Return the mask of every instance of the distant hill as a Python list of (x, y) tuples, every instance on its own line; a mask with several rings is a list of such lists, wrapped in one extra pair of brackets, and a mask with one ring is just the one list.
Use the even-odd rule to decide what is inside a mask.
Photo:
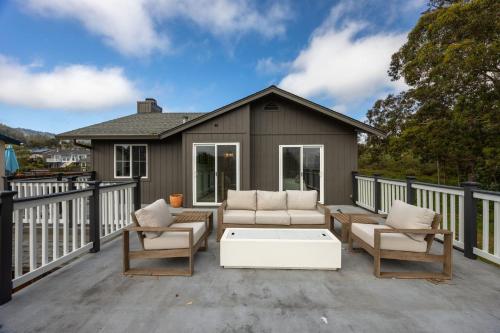
[(51, 133), (22, 128), (14, 128), (0, 123), (0, 133), (17, 139), (22, 141), (25, 145), (29, 147), (44, 146), (51, 146), (57, 143), (57, 141), (55, 138), (55, 134)]

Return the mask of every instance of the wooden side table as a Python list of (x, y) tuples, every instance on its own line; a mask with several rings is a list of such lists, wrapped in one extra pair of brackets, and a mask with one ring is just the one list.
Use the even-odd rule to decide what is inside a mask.
[(179, 222), (187, 222), (204, 221), (208, 218), (209, 226), (208, 233), (211, 234), (213, 229), (213, 212), (211, 211), (185, 211), (175, 215), (175, 218), (174, 223)]
[[(350, 227), (351, 223), (376, 224), (379, 223), (373, 218), (381, 217), (378, 215), (362, 214), (336, 213), (330, 213), (331, 219), (331, 231), (340, 238), (343, 243), (348, 242)], [(338, 221), (341, 225), (341, 230), (340, 234), (334, 230), (334, 225), (335, 221)]]

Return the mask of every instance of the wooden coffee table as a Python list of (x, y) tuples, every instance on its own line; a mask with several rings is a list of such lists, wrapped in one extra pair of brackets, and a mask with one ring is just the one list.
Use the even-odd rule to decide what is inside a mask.
[(179, 222), (187, 222), (204, 221), (208, 218), (209, 226), (208, 233), (211, 234), (213, 229), (213, 212), (211, 211), (186, 211), (179, 213), (175, 214), (175, 219), (174, 223)]
[[(348, 213), (332, 212), (330, 216), (331, 216), (331, 231), (340, 238), (343, 243), (348, 242), (350, 227), (351, 223), (374, 224), (379, 224), (375, 219), (383, 216), (377, 215), (366, 214), (352, 213)], [(334, 230), (334, 225), (335, 221), (338, 221), (341, 225), (341, 230), (340, 234)]]

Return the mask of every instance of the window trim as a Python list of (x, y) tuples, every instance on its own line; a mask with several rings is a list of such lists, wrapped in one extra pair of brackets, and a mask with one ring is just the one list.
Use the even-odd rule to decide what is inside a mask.
[[(197, 142), (192, 144), (192, 198), (193, 206), (220, 206), (222, 202), (218, 202), (217, 193), (217, 187), (215, 193), (215, 202), (197, 202), (196, 199), (196, 146), (215, 146), (215, 155), (217, 158), (217, 146), (222, 145), (231, 145), (236, 146), (236, 190), (240, 190), (240, 142), (207, 142), (199, 143)], [(217, 173), (217, 159), (215, 158), (215, 169)], [(216, 176), (216, 185), (217, 183), (217, 174)]]
[(145, 158), (146, 166), (146, 175), (141, 177), (141, 179), (148, 179), (149, 175), (149, 145), (147, 144), (133, 144), (122, 143), (118, 144), (114, 144), (113, 153), (113, 158), (114, 166), (113, 164), (114, 172), (114, 178), (117, 179), (132, 179), (133, 170), (132, 172), (133, 158), (132, 149), (130, 149), (130, 157), (129, 164), (130, 172), (130, 176), (117, 176), (116, 159), (116, 152), (117, 152), (116, 148), (119, 146), (131, 146), (129, 147), (138, 146), (142, 146), (146, 147), (146, 160)]
[[(319, 202), (323, 204), (324, 202), (325, 183), (324, 178), (324, 166), (325, 162), (324, 157), (324, 144), (293, 144), (291, 145), (279, 145), (279, 191), (283, 191), (283, 148), (293, 147), (300, 148), (300, 171), (302, 176), (303, 168), (303, 152), (304, 148), (320, 148), (320, 196), (318, 199)], [(301, 191), (305, 191), (303, 189), (304, 181), (301, 175)]]

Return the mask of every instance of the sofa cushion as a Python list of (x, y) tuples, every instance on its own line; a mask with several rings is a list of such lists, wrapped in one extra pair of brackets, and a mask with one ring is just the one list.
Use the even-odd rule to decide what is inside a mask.
[(287, 212), (290, 217), (291, 221), (290, 220), (291, 225), (304, 224), (309, 224), (313, 225), (318, 224), (325, 224), (325, 215), (317, 210), (288, 210)]
[[(387, 217), (385, 224), (397, 229), (430, 229), (435, 214), (432, 210), (411, 205), (399, 200), (395, 200)], [(421, 242), (425, 240), (425, 234), (408, 234), (409, 237)]]
[(223, 223), (234, 224), (255, 224), (255, 211), (251, 210), (225, 210), (224, 213), (223, 219)]
[(263, 191), (257, 190), (257, 210), (287, 210), (286, 201), (286, 192), (282, 191), (278, 192), (279, 191)]
[(256, 210), (256, 190), (246, 191), (242, 191), (228, 190), (227, 197), (227, 205), (226, 210)]
[(287, 190), (287, 208), (290, 210), (312, 210), (316, 209), (317, 199), (317, 194), (318, 194), (316, 190), (307, 191), (291, 190)]
[[(167, 227), (172, 224), (174, 219), (171, 213), (167, 204), (164, 199), (159, 199), (147, 206), (136, 211), (135, 215), (140, 226), (143, 227)], [(160, 236), (161, 232), (144, 232), (146, 238), (154, 238)]]
[[(417, 241), (404, 234), (395, 233), (381, 234), (381, 249), (388, 250), (393, 250), (415, 252), (425, 252), (427, 248), (427, 243), (425, 242)], [(374, 248), (374, 229), (392, 229), (387, 225), (351, 223), (351, 232), (367, 243)]]
[(282, 210), (260, 210), (256, 211), (256, 224), (265, 224), (286, 225), (290, 225), (290, 217), (287, 212), (288, 211)]
[[(152, 239), (148, 238), (144, 238), (144, 249), (149, 250), (176, 249), (187, 248), (189, 247), (189, 234), (186, 232), (163, 232), (160, 236)], [(206, 230), (205, 222), (199, 221), (201, 222), (175, 223), (169, 226), (175, 228), (193, 228), (193, 245), (197, 243), (204, 234)]]

